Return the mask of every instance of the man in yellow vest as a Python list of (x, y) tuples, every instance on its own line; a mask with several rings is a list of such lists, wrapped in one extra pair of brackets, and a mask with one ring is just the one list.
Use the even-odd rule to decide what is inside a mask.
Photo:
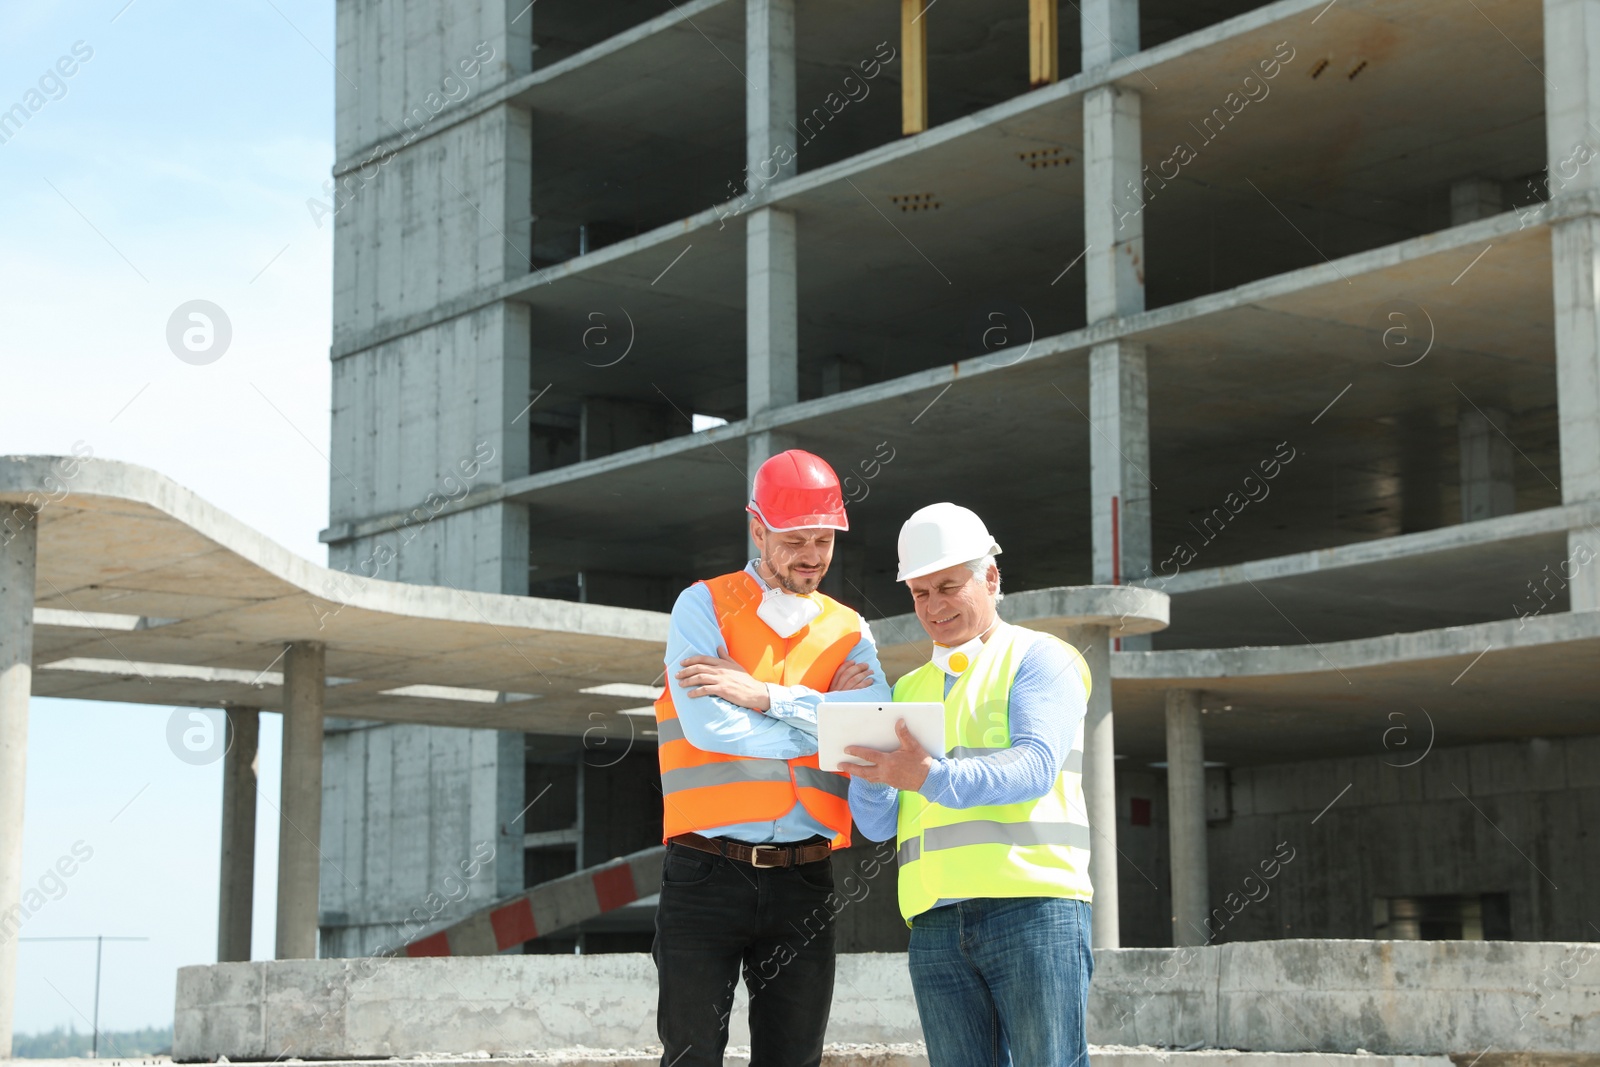
[(834, 984), (834, 894), (830, 850), (849, 845), (848, 777), (817, 765), (817, 705), (828, 696), (887, 701), (890, 696), (867, 624), (857, 612), (816, 591), (831, 562), (835, 532), (849, 529), (839, 482), (825, 460), (791, 449), (767, 460), (755, 474), (748, 529), (761, 554), (743, 570), (697, 583), (681, 594), (672, 611), (666, 653), (667, 687), (656, 704), (666, 851), (653, 950), (659, 974), (658, 1026), (665, 1067), (721, 1067), (736, 985), (742, 972), (750, 993), (751, 1067), (818, 1067)]
[(998, 617), (1000, 548), (975, 512), (941, 502), (916, 511), (899, 533), (899, 577), (909, 588), (917, 617), (933, 641), (931, 661), (896, 682), (894, 700), (945, 703), (948, 757), (931, 756), (899, 723), (899, 750), (846, 749), (871, 765), (840, 765), (852, 775), (849, 800), (858, 827), (872, 840), (898, 839), (900, 909), (911, 928), (908, 964), (932, 1067), (1087, 1067), (1086, 1012), (1092, 970), (1089, 866), (1090, 834), (1081, 787), (1084, 721), (1091, 679), (1079, 652), (1053, 636), (1006, 623)]

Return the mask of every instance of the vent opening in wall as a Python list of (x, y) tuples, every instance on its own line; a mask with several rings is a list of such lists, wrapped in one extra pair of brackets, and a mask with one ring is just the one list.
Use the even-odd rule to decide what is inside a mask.
[(1017, 158), (1032, 169), (1067, 165), (1071, 163), (1071, 158), (1061, 146), (1048, 149), (1043, 149), (1029, 152), (1019, 153)]
[(1376, 898), (1374, 902), (1374, 937), (1378, 939), (1403, 940), (1511, 940), (1509, 893), (1497, 893)]

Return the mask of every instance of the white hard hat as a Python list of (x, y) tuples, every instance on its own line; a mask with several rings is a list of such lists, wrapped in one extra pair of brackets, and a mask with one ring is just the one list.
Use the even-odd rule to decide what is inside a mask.
[(903, 525), (898, 540), (899, 568), (896, 581), (905, 581), (1000, 552), (1000, 548), (978, 515), (969, 509), (952, 503), (941, 502), (918, 509)]

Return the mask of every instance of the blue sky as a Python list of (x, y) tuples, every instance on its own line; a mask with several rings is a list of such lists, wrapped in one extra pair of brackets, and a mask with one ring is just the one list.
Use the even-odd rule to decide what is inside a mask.
[[(7, 325), (0, 351), (0, 453), (69, 453), (79, 441), (99, 455), (154, 467), (309, 560), (326, 562), (315, 533), (327, 524), (331, 223), (316, 227), (305, 201), (318, 196), (333, 161), (334, 4), (328, 0), (236, 0), (215, 4), (161, 0), (29, 1), (0, 5), (0, 111), (22, 102), (62, 57), (93, 50), (68, 78), (45, 78), (44, 102), (0, 148), (0, 317)], [(194, 767), (175, 758), (165, 743), (170, 708), (37, 699), (31, 710), (23, 876), (32, 886), (78, 841), (92, 851), (60, 893), (26, 922), (23, 937), (108, 935), (148, 937), (146, 942), (107, 945), (100, 1009), (104, 1028), (170, 1024), (176, 967), (214, 960), (221, 765)], [(84, 1030), (93, 1005), (94, 945), (28, 942), (20, 946), (15, 1029), (26, 1033), (72, 1022)], [(231, 344), (217, 361), (199, 366), (176, 359), (166, 340), (168, 320), (179, 305), (198, 298), (222, 307), (232, 327)], [(269, 805), (261, 804), (258, 839), (255, 956), (271, 956), (276, 838)], [(265, 798), (277, 802), (278, 717), (263, 715), (261, 776)]]

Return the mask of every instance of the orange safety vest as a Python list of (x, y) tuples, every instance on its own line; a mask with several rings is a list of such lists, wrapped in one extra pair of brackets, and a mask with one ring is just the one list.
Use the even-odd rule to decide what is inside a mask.
[[(677, 835), (735, 823), (777, 820), (799, 802), (810, 815), (834, 832), (834, 848), (849, 847), (851, 821), (848, 803), (848, 775), (820, 769), (816, 753), (786, 760), (723, 754), (697, 748), (686, 739), (668, 686), (655, 703), (664, 810), (664, 841)], [(759, 682), (806, 686), (823, 693), (829, 689), (834, 674), (860, 639), (860, 615), (820, 592), (811, 595), (824, 606), (821, 615), (788, 639), (782, 638), (755, 614), (764, 591), (750, 573), (742, 571), (706, 580), (728, 657), (740, 664)]]

